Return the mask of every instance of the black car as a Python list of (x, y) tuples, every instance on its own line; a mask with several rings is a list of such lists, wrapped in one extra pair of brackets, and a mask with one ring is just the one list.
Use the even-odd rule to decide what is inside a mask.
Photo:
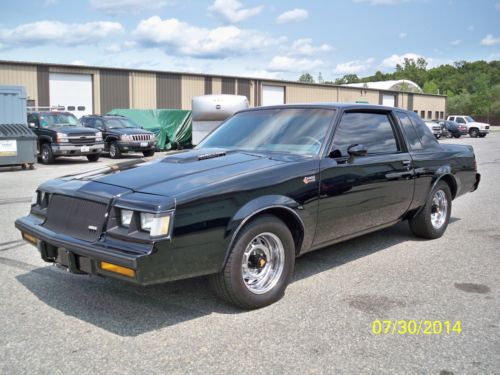
[(336, 104), (311, 104), (255, 108), (237, 113), (201, 142), (195, 149), (179, 151), (149, 163), (138, 160), (101, 169), (94, 172), (69, 176), (49, 181), (39, 186), (29, 215), (15, 221), (25, 240), (37, 246), (44, 260), (58, 264), (71, 272), (107, 276), (145, 285), (198, 276), (207, 275), (218, 294), (227, 301), (246, 309), (263, 307), (280, 299), (292, 278), (296, 256), (407, 220), (414, 235), (429, 239), (441, 237), (448, 226), (453, 199), (478, 188), (479, 178), (472, 146), (439, 143), (415, 112), (380, 106)]
[(109, 152), (111, 158), (120, 158), (122, 153), (135, 152), (142, 152), (145, 157), (149, 157), (154, 155), (156, 147), (156, 139), (154, 133), (143, 129), (132, 121), (124, 116), (112, 115), (101, 116), (95, 115), (81, 117), (80, 121), (84, 126), (97, 129), (103, 133), (103, 137), (105, 144), (105, 151)]
[(86, 128), (82, 126), (74, 115), (68, 112), (50, 111), (34, 111), (28, 113), (27, 118), (28, 124), (38, 137), (37, 148), (42, 163), (47, 164), (54, 163), (57, 156), (86, 156), (89, 161), (96, 163), (104, 147), (101, 131)]
[(450, 135), (449, 134), (450, 137), (459, 138), (463, 135), (467, 135), (468, 131), (466, 126), (462, 124), (458, 124), (457, 122), (453, 121), (444, 120), (441, 120), (437, 121), (441, 126), (446, 128), (448, 131)]

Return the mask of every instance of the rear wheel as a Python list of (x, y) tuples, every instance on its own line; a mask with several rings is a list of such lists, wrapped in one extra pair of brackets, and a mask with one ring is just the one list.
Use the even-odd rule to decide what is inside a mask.
[(469, 132), (470, 137), (477, 138), (479, 134), (479, 130), (476, 128), (471, 128), (469, 131)]
[(109, 149), (110, 158), (117, 159), (121, 157), (121, 152), (118, 145), (116, 141), (112, 141), (110, 144)]
[(453, 137), (456, 138), (460, 138), (461, 136), (461, 134), (454, 134)]
[(421, 211), (413, 218), (409, 222), (410, 228), (415, 235), (428, 239), (433, 239), (441, 237), (444, 233), (448, 225), (451, 212), (452, 204), (451, 192), (448, 184), (441, 180), (435, 187), (430, 195), (430, 197)]
[(230, 251), (229, 257), (222, 271), (218, 274), (211, 276), (211, 283), (218, 295), (226, 301), (244, 309), (255, 309), (269, 305), (281, 299), (293, 274), (295, 259), (295, 248), (293, 238), (288, 228), (282, 221), (275, 217), (266, 215), (252, 221), (244, 227), (238, 235)]
[(44, 164), (51, 164), (55, 162), (55, 158), (52, 151), (50, 144), (46, 143), (42, 145), (41, 154), (41, 162)]
[(92, 155), (87, 155), (87, 158), (89, 162), (97, 162), (99, 159), (100, 155), (98, 154), (90, 154)]
[(155, 151), (153, 150), (145, 150), (147, 151), (143, 151), (144, 158), (145, 157), (150, 157), (154, 155), (155, 153)]

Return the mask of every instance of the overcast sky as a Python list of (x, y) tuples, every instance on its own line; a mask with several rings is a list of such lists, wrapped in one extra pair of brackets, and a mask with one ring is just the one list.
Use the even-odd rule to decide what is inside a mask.
[(500, 60), (500, 0), (494, 0), (311, 0), (307, 1), (231, 0), (77, 0), (70, 1), (58, 0), (25, 1), (21, 0), (0, 0), (0, 59), (25, 61), (91, 65), (278, 78), (295, 80), (305, 71), (317, 77), (320, 71), (325, 80), (333, 80), (345, 74), (354, 73), (363, 76), (371, 74), (377, 70), (390, 71), (405, 57), (424, 56), (432, 66), (459, 60)]

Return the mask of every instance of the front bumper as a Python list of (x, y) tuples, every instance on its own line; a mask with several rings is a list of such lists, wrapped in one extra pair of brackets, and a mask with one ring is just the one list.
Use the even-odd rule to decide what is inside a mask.
[(155, 150), (156, 146), (156, 141), (119, 141), (118, 144), (119, 149), (123, 152), (127, 152)]
[(79, 156), (100, 153), (104, 150), (104, 142), (100, 142), (90, 145), (76, 145), (68, 143), (68, 144), (59, 143), (57, 144), (52, 144), (52, 151), (55, 156)]
[(489, 134), (490, 130), (488, 129), (479, 129), (479, 134)]
[[(41, 226), (42, 220), (32, 215), (16, 219), (15, 227), (21, 231), (26, 241), (26, 234), (36, 239), (36, 245), (44, 261), (54, 263), (74, 273), (95, 274), (121, 279), (137, 284), (145, 285), (150, 283), (144, 280), (144, 276), (147, 272), (144, 260), (151, 252), (153, 245), (126, 242), (108, 238), (104, 241), (98, 241), (91, 243), (53, 232)], [(101, 269), (101, 262), (105, 262), (120, 266), (134, 271), (134, 277), (124, 276)]]

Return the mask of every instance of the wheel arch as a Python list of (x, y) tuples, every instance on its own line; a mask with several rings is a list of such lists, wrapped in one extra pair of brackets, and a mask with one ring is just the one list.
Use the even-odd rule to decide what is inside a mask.
[(305, 230), (305, 226), (303, 221), (299, 214), (294, 210), (301, 206), (292, 199), (288, 197), (275, 195), (261, 197), (249, 202), (240, 208), (231, 219), (226, 229), (226, 251), (221, 268), (225, 266), (232, 247), (238, 235), (247, 223), (263, 215), (271, 215), (280, 219), (289, 229), (294, 241), (295, 247), (295, 254), (298, 255), (302, 246)]

